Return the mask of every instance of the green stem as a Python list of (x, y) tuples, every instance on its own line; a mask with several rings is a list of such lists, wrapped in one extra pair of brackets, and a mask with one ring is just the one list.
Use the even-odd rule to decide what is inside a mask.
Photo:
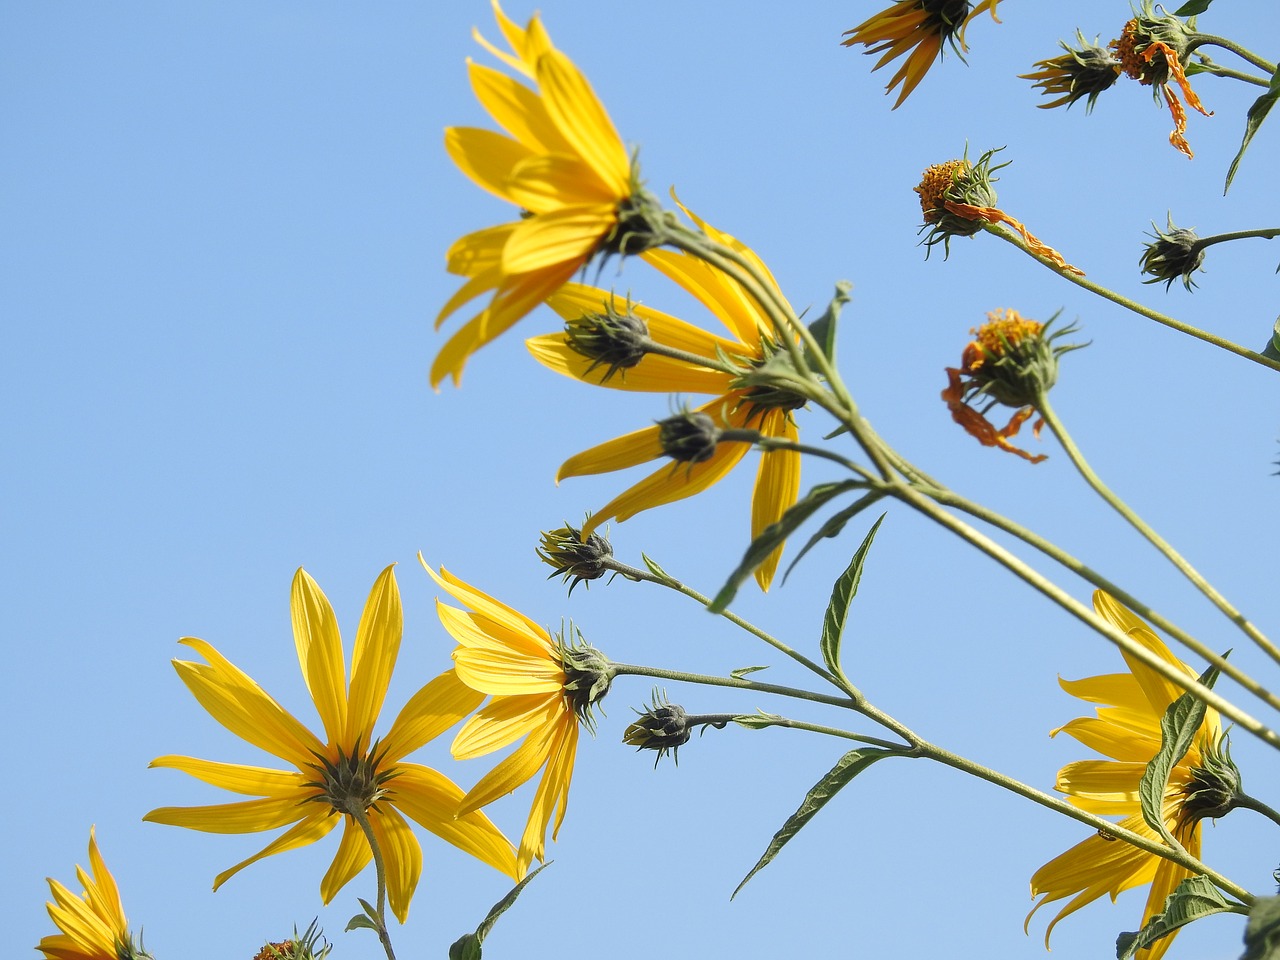
[(1276, 64), (1267, 60), (1229, 39), (1208, 34), (1198, 33), (1188, 45), (1188, 52), (1203, 45), (1212, 45), (1221, 47), (1230, 51), (1253, 65), (1269, 74), (1274, 74), (1277, 68)]
[(1042, 393), (1035, 404), (1037, 410), (1061, 444), (1074, 465), (1091, 488), (1159, 551), (1203, 594), (1230, 620), (1274, 660), (1280, 664), (1280, 650), (1232, 605), (1193, 567), (1121, 499), (1107, 487), (1092, 469), (1078, 449), (1050, 403), (1046, 394)]
[(1237, 793), (1230, 803), (1230, 808), (1240, 808), (1252, 810), (1261, 814), (1280, 826), (1280, 813), (1263, 802), (1243, 793)]
[(962, 521), (941, 509), (924, 494), (910, 487), (891, 485), (885, 491), (930, 518), (989, 556), (1038, 591), (1128, 654), (1138, 660), (1185, 692), (1189, 692), (1271, 746), (1280, 749), (1280, 736), (1237, 706), (1132, 639), (1124, 632), (1095, 614), (1051, 581), (1005, 549)]
[(1185, 334), (1272, 369), (1280, 371), (1280, 362), (1248, 349), (1228, 340), (1158, 312), (1085, 278), (1060, 269), (1053, 262), (1031, 250), (1017, 233), (998, 224), (979, 221), (986, 231), (1010, 243), (1051, 269), (1056, 274), (1077, 285), (1140, 315)]
[(1268, 79), (1222, 66), (1201, 55), (1200, 65), (1203, 72), (1213, 75), (1242, 81), (1269, 89), (1270, 83)]
[[(824, 725), (816, 724), (775, 715), (769, 715), (769, 725), (811, 732), (857, 742), (901, 753), (905, 749), (903, 744)], [(743, 717), (747, 719), (756, 719), (759, 715), (727, 714), (689, 715), (685, 722), (689, 727), (705, 724), (712, 725), (721, 730), (729, 723), (734, 722)]]
[(707, 357), (678, 349), (656, 341), (644, 336), (640, 341), (646, 354), (658, 355), (734, 376), (742, 375), (742, 370), (726, 362), (715, 358)]
[(852, 709), (855, 701), (848, 697), (828, 695), (793, 687), (748, 680), (744, 678), (698, 674), (655, 667), (613, 662), (612, 667), (617, 676), (642, 676), (672, 681), (738, 689), (780, 696)]
[(388, 960), (396, 960), (385, 920), (386, 872), (384, 859), (365, 809), (357, 805), (350, 805), (346, 811), (361, 828), (371, 849), (376, 871), (377, 885), (376, 915), (375, 919), (377, 934), (387, 956)]
[[(823, 667), (767, 632), (729, 610), (724, 610), (720, 616), (779, 651), (826, 681), (840, 687), (839, 679)], [(604, 565), (629, 579), (650, 582), (663, 586), (695, 601), (705, 608), (710, 605), (711, 599), (664, 572), (662, 576), (625, 564), (610, 557), (601, 559)]]
[(1019, 539), (1082, 578), (1093, 586), (1106, 592), (1126, 607), (1214, 666), (1231, 679), (1275, 709), (1280, 710), (1280, 698), (1232, 663), (1113, 582), (1055, 544), (989, 508), (973, 502), (946, 488), (924, 488), (917, 484), (917, 488), (940, 505), (951, 507), (983, 521)]
[(1192, 244), (1190, 255), (1192, 258), (1196, 252), (1215, 244), (1239, 239), (1254, 238), (1272, 239), (1280, 235), (1280, 228), (1259, 228), (1259, 229), (1239, 231), (1211, 236), (1197, 240)]

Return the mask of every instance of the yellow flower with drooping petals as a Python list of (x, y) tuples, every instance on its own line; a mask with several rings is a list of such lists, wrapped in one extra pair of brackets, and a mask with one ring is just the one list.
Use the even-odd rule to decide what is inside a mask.
[(451, 158), (475, 183), (521, 209), (519, 219), (467, 234), (454, 243), (446, 256), (449, 271), (468, 278), (437, 316), (437, 327), (460, 307), (483, 294), (492, 294), (488, 304), (449, 338), (431, 367), (430, 380), (434, 388), (450, 375), (457, 384), (466, 360), (473, 352), (503, 333), (566, 282), (598, 252), (634, 253), (644, 249), (649, 241), (645, 212), (651, 199), (639, 186), (638, 175), (608, 115), (588, 82), (570, 59), (553, 46), (537, 15), (523, 29), (509, 19), (494, 0), (494, 12), (510, 53), (494, 47), (476, 33), (478, 42), (533, 86), (500, 71), (474, 63), (468, 65), (473, 91), (504, 133), (471, 127), (448, 127), (444, 143)]
[(403, 923), (422, 868), (421, 848), (402, 813), (439, 837), (515, 879), (520, 877), (510, 841), (480, 812), (454, 817), (464, 792), (442, 773), (402, 759), (462, 719), (483, 700), (448, 670), (413, 694), (381, 740), (372, 734), (395, 666), (403, 630), (402, 606), (392, 566), (388, 566), (374, 584), (358, 626), (349, 684), (337, 621), (329, 601), (312, 578), (301, 568), (294, 577), (290, 602), (295, 643), (303, 676), (324, 728), (324, 738), (318, 737), (203, 639), (185, 638), (180, 642), (196, 650), (208, 663), (173, 661), (180, 678), (212, 716), (237, 736), (293, 765), (294, 769), (280, 770), (168, 755), (155, 759), (150, 766), (178, 769), (217, 787), (258, 798), (237, 803), (192, 807), (165, 807), (150, 811), (145, 820), (216, 833), (251, 833), (294, 824), (262, 850), (216, 876), (214, 889), (252, 862), (321, 840), (341, 821), (344, 829), (337, 853), (320, 886), (325, 904), (369, 863), (373, 851), (353, 813), (366, 816), (386, 863), (389, 902), (396, 917)]
[(993, 20), (999, 23), (996, 10), (999, 0), (981, 0), (975, 8), (968, 0), (897, 0), (892, 6), (876, 14), (858, 26), (845, 32), (844, 46), (865, 45), (867, 54), (884, 53), (873, 69), (877, 70), (904, 54), (908, 55), (886, 87), (886, 94), (901, 83), (902, 89), (892, 109), (897, 109), (919, 84), (947, 44), (962, 58), (968, 48), (964, 38), (969, 22), (984, 11), (989, 11)]
[[(1101, 815), (1121, 816), (1120, 826), (1160, 842), (1160, 836), (1144, 821), (1138, 789), (1147, 765), (1162, 747), (1161, 720), (1167, 709), (1184, 691), (1132, 655), (1123, 653), (1130, 672), (1059, 682), (1069, 694), (1098, 705), (1095, 717), (1076, 718), (1052, 733), (1063, 732), (1112, 759), (1078, 761), (1061, 768), (1056, 786), (1077, 808)], [(1124, 889), (1151, 884), (1141, 924), (1164, 909), (1166, 899), (1190, 873), (1185, 868), (1126, 843), (1098, 834), (1087, 839), (1038, 869), (1031, 880), (1032, 895), (1041, 897), (1026, 920), (1047, 902), (1074, 897), (1049, 924), (1045, 940), (1047, 946), (1053, 927), (1063, 918), (1106, 894), (1114, 900)], [(1185, 756), (1172, 769), (1162, 802), (1165, 825), (1192, 857), (1199, 858), (1201, 849), (1200, 819), (1222, 814), (1225, 792), (1234, 788), (1223, 780), (1220, 724), (1217, 712), (1209, 707)], [(1142, 621), (1106, 593), (1097, 590), (1092, 601), (1097, 614), (1192, 680), (1197, 676)], [(1138, 953), (1142, 960), (1160, 960), (1177, 931)]]
[(48, 960), (139, 960), (150, 957), (134, 943), (129, 933), (117, 884), (106, 866), (96, 843), (95, 830), (91, 828), (89, 847), (90, 874), (77, 865), (77, 877), (85, 892), (79, 897), (58, 881), (47, 878), (54, 901), (46, 904), (50, 917), (61, 933), (43, 937), (37, 947)]
[(461, 610), (437, 600), (437, 612), (444, 627), (459, 644), (453, 653), (457, 678), (480, 696), (492, 697), (459, 731), (451, 748), (457, 760), (481, 756), (506, 747), (523, 737), (523, 743), (471, 788), (459, 808), (459, 815), (467, 815), (515, 790), (542, 770), (517, 855), (522, 874), (533, 859), (545, 860), (545, 835), (554, 814), (553, 841), (563, 821), (575, 761), (580, 721), (590, 723), (590, 706), (606, 694), (612, 675), (604, 658), (591, 647), (570, 646), (527, 617), (441, 568), (437, 575), (419, 553), (420, 562), (437, 584), (467, 608)]
[[(779, 353), (766, 313), (737, 281), (690, 254), (654, 249), (643, 258), (699, 300), (730, 330), (732, 338), (715, 335), (674, 317), (641, 305), (626, 304), (626, 311), (643, 325), (650, 340), (690, 355), (685, 359), (649, 352), (636, 354), (636, 361), (621, 370), (575, 346), (573, 332), (531, 338), (527, 345), (537, 360), (557, 372), (590, 383), (629, 391), (710, 394), (714, 398), (695, 409), (723, 429), (754, 429), (766, 437), (798, 442), (798, 431), (791, 412), (804, 404), (805, 398), (779, 389), (744, 385), (733, 374), (699, 364), (694, 358), (705, 357), (711, 364), (723, 357), (746, 368), (757, 368)], [(708, 457), (697, 462), (666, 464), (589, 516), (582, 533), (585, 537), (611, 517), (621, 522), (641, 511), (696, 495), (723, 479), (749, 453), (749, 443), (724, 442)], [(800, 454), (793, 450), (776, 450), (762, 453), (753, 490), (751, 532), (754, 539), (796, 502), (800, 485)], [(616, 471), (665, 457), (658, 424), (584, 450), (563, 463), (555, 479)], [(585, 316), (620, 312), (614, 295), (593, 287), (570, 284), (547, 302), (571, 324)], [(772, 282), (768, 269), (750, 247), (689, 213), (710, 238), (750, 260)], [(783, 551), (781, 543), (754, 572), (759, 586), (768, 590)]]

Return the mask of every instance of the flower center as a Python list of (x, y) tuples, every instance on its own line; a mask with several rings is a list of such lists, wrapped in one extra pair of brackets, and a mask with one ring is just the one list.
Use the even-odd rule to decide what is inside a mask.
[(972, 6), (969, 0), (921, 0), (919, 7), (929, 15), (925, 26), (929, 32), (938, 34), (947, 40), (957, 32), (971, 11)]
[(971, 165), (966, 159), (955, 159), (929, 166), (924, 173), (921, 182), (914, 190), (918, 193), (925, 221), (930, 222), (936, 221), (944, 211), (942, 205), (946, 193), (958, 179), (969, 172)]
[(319, 773), (319, 780), (308, 783), (320, 791), (310, 799), (327, 804), (340, 814), (354, 815), (366, 811), (385, 795), (385, 783), (396, 775), (394, 769), (380, 772), (377, 768), (382, 757), (377, 753), (377, 743), (368, 755), (361, 753), (358, 742), (350, 757), (340, 748), (336, 762), (324, 757), (318, 757), (318, 763), (310, 765)]

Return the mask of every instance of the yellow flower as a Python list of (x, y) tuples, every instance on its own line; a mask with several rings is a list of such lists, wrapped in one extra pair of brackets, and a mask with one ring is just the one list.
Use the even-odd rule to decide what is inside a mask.
[(85, 890), (83, 896), (77, 897), (65, 886), (51, 878), (47, 878), (54, 902), (47, 903), (48, 914), (62, 933), (43, 937), (37, 947), (48, 960), (131, 960), (149, 956), (135, 946), (129, 933), (118, 889), (113, 877), (107, 868), (96, 843), (95, 830), (91, 828), (89, 847), (90, 874), (77, 865), (77, 878)]
[(910, 51), (886, 88), (886, 94), (901, 83), (902, 88), (893, 109), (899, 107), (922, 80), (947, 43), (962, 58), (968, 48), (964, 38), (969, 22), (984, 11), (989, 11), (993, 20), (999, 23), (996, 10), (999, 0), (981, 0), (975, 8), (968, 0), (897, 0), (892, 6), (876, 14), (858, 26), (845, 32), (842, 45), (851, 46), (861, 44), (867, 47), (866, 54), (884, 53), (873, 69), (878, 70), (889, 62)]
[[(695, 409), (723, 429), (755, 429), (765, 436), (798, 442), (798, 432), (791, 411), (804, 404), (804, 398), (776, 388), (743, 385), (731, 374), (692, 361), (648, 352), (620, 371), (575, 347), (572, 331), (534, 338), (527, 343), (535, 358), (553, 370), (585, 382), (631, 391), (711, 394), (714, 398)], [(647, 328), (647, 337), (658, 344), (713, 362), (722, 357), (754, 370), (779, 353), (766, 315), (740, 284), (692, 255), (656, 249), (643, 258), (703, 303), (732, 332), (732, 338), (717, 336), (654, 309), (630, 304), (625, 308)], [(707, 458), (697, 462), (666, 464), (592, 514), (582, 529), (585, 536), (611, 517), (621, 522), (642, 511), (693, 496), (723, 479), (746, 456), (751, 444), (725, 441)], [(800, 484), (800, 455), (788, 449), (763, 453), (757, 471), (752, 504), (752, 537), (756, 537), (796, 502)], [(593, 447), (568, 459), (560, 468), (556, 479), (622, 470), (665, 456), (658, 424)], [(570, 284), (547, 302), (572, 325), (583, 316), (619, 311), (612, 294), (597, 288)], [(750, 247), (689, 214), (712, 239), (748, 258), (768, 277), (768, 269)], [(755, 572), (761, 588), (768, 589), (783, 551), (780, 544)]]
[(553, 841), (564, 818), (576, 754), (580, 719), (590, 723), (589, 707), (606, 693), (613, 676), (601, 654), (588, 647), (571, 647), (551, 637), (547, 629), (442, 569), (437, 575), (419, 554), (420, 562), (437, 584), (468, 609), (458, 609), (437, 601), (437, 612), (444, 627), (459, 644), (453, 653), (457, 678), (480, 697), (491, 696), (489, 702), (467, 721), (454, 740), (452, 751), (455, 759), (475, 758), (506, 747), (524, 736), (524, 742), (475, 784), (460, 804), (459, 815), (467, 815), (515, 790), (542, 770), (517, 855), (522, 874), (534, 858), (545, 860), (545, 834), (554, 813)]
[(651, 199), (638, 185), (638, 175), (606, 111), (577, 67), (553, 45), (536, 15), (523, 30), (508, 18), (494, 0), (497, 23), (513, 54), (495, 48), (476, 33), (476, 39), (507, 66), (533, 82), (533, 87), (497, 70), (469, 62), (470, 79), (477, 98), (506, 133), (459, 126), (446, 129), (446, 149), (459, 168), (481, 186), (522, 210), (516, 220), (467, 234), (454, 243), (447, 255), (448, 270), (468, 279), (439, 313), (436, 326), (473, 298), (493, 292), (487, 306), (450, 337), (431, 367), (430, 380), (435, 388), (449, 375), (458, 383), (465, 361), (473, 352), (503, 333), (567, 281), (598, 252), (634, 253), (646, 248), (645, 212)]
[[(1112, 759), (1078, 761), (1061, 768), (1056, 786), (1076, 807), (1096, 814), (1120, 816), (1122, 827), (1159, 841), (1159, 836), (1142, 817), (1138, 788), (1147, 765), (1161, 747), (1161, 717), (1183, 691), (1136, 658), (1124, 654), (1130, 673), (1099, 676), (1076, 681), (1058, 681), (1066, 692), (1097, 705), (1097, 717), (1076, 718), (1052, 733), (1063, 732)], [(1032, 895), (1041, 897), (1026, 921), (1045, 903), (1073, 897), (1048, 926), (1045, 945), (1056, 922), (1107, 893), (1114, 900), (1122, 891), (1149, 883), (1151, 887), (1141, 924), (1163, 910), (1166, 899), (1189, 873), (1185, 868), (1130, 845), (1098, 834), (1090, 837), (1038, 869), (1031, 880)], [(1209, 708), (1186, 755), (1172, 769), (1162, 808), (1167, 828), (1192, 856), (1200, 858), (1200, 818), (1216, 815), (1205, 798), (1216, 794), (1218, 776), (1208, 768), (1216, 768), (1221, 735), (1218, 714)], [(1095, 612), (1189, 678), (1197, 677), (1144, 623), (1106, 593), (1097, 590), (1093, 598)], [(1143, 960), (1159, 960), (1174, 938), (1172, 934), (1143, 951)]]
[(232, 733), (294, 766), (292, 770), (280, 770), (168, 755), (155, 759), (150, 766), (179, 769), (209, 784), (258, 799), (212, 806), (159, 808), (148, 813), (145, 820), (216, 833), (251, 833), (294, 824), (262, 850), (216, 876), (214, 889), (247, 865), (265, 857), (316, 842), (342, 821), (344, 828), (338, 851), (319, 888), (325, 904), (369, 863), (373, 852), (352, 812), (366, 815), (386, 863), (390, 908), (403, 923), (421, 871), (421, 849), (402, 813), (439, 837), (517, 880), (518, 873), (511, 844), (481, 812), (454, 819), (464, 791), (437, 771), (402, 759), (460, 720), (482, 700), (449, 670), (414, 693), (381, 741), (372, 736), (395, 664), (403, 632), (402, 607), (392, 567), (387, 567), (376, 580), (359, 623), (348, 686), (340, 633), (331, 605), (312, 577), (299, 568), (290, 592), (293, 633), (303, 676), (325, 730), (321, 740), (204, 640), (185, 638), (180, 642), (196, 650), (208, 664), (174, 660), (177, 673), (203, 707)]

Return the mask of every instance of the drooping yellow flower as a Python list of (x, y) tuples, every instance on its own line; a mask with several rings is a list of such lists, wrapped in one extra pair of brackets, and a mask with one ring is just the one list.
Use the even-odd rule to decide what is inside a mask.
[[(1120, 816), (1122, 827), (1159, 841), (1159, 836), (1143, 819), (1138, 790), (1145, 768), (1161, 747), (1161, 717), (1183, 691), (1143, 662), (1125, 652), (1129, 673), (1058, 682), (1069, 694), (1098, 705), (1095, 717), (1076, 718), (1058, 729), (1111, 759), (1078, 761), (1061, 768), (1056, 786), (1079, 809), (1106, 816)], [(1141, 924), (1164, 909), (1165, 900), (1190, 873), (1181, 866), (1120, 841), (1097, 833), (1041, 867), (1031, 879), (1032, 896), (1040, 898), (1026, 921), (1045, 903), (1073, 897), (1047, 927), (1045, 943), (1058, 921), (1107, 893), (1114, 901), (1121, 891), (1150, 883), (1151, 887)], [(1167, 829), (1197, 859), (1201, 849), (1200, 819), (1223, 813), (1224, 790), (1232, 789), (1223, 776), (1220, 723), (1217, 712), (1209, 708), (1185, 756), (1172, 768), (1162, 808)], [(1097, 614), (1192, 680), (1197, 674), (1175, 656), (1147, 625), (1106, 593), (1097, 590), (1092, 601)], [(1174, 938), (1170, 935), (1138, 953), (1142, 960), (1159, 960)]]
[(83, 896), (75, 896), (65, 885), (47, 877), (53, 899), (47, 906), (48, 913), (61, 933), (43, 937), (37, 947), (48, 960), (138, 960), (149, 957), (133, 941), (129, 933), (118, 888), (96, 845), (95, 830), (91, 828), (89, 847), (90, 874), (77, 865), (77, 878), (84, 889)]
[(316, 842), (342, 821), (344, 830), (337, 852), (319, 887), (325, 904), (369, 863), (373, 852), (352, 811), (366, 815), (386, 862), (389, 903), (397, 918), (403, 923), (422, 868), (421, 848), (402, 813), (434, 834), (517, 880), (519, 875), (510, 841), (480, 812), (454, 818), (464, 792), (442, 773), (402, 759), (459, 721), (483, 699), (448, 671), (427, 684), (409, 699), (382, 740), (373, 733), (395, 664), (403, 631), (402, 606), (392, 566), (375, 581), (359, 623), (348, 685), (341, 639), (333, 608), (314, 580), (301, 568), (294, 577), (291, 595), (293, 633), (303, 676), (324, 728), (323, 740), (307, 728), (203, 639), (180, 640), (203, 656), (208, 664), (174, 660), (177, 673), (203, 707), (232, 733), (294, 766), (281, 770), (168, 755), (155, 759), (150, 766), (178, 769), (214, 786), (257, 798), (237, 803), (192, 807), (164, 807), (152, 811), (143, 819), (215, 833), (251, 833), (294, 824), (262, 850), (216, 876), (214, 890), (247, 865), (268, 856)]
[(1066, 104), (1068, 108), (1081, 99), (1086, 99), (1086, 112), (1090, 112), (1099, 96), (1115, 84), (1121, 72), (1121, 62), (1114, 57), (1109, 49), (1087, 41), (1081, 31), (1077, 29), (1078, 49), (1063, 41), (1059, 45), (1067, 52), (1057, 57), (1044, 59), (1035, 63), (1036, 71), (1018, 76), (1035, 81), (1034, 85), (1045, 95), (1057, 98), (1039, 105), (1043, 110)]
[(884, 53), (872, 70), (877, 70), (904, 54), (908, 55), (886, 87), (886, 94), (901, 83), (902, 89), (892, 109), (901, 105), (921, 81), (948, 43), (961, 59), (968, 49), (964, 36), (970, 21), (984, 11), (989, 11), (994, 21), (1000, 23), (996, 10), (999, 0), (981, 0), (975, 8), (969, 0), (897, 0), (892, 5), (845, 33), (844, 46), (865, 45), (867, 54)]
[[(754, 429), (764, 436), (798, 442), (798, 431), (791, 412), (804, 404), (804, 397), (774, 388), (743, 385), (736, 376), (684, 359), (639, 350), (625, 366), (582, 347), (572, 328), (584, 317), (618, 315), (620, 306), (611, 293), (592, 287), (570, 284), (547, 302), (569, 322), (569, 332), (533, 338), (527, 344), (537, 360), (555, 371), (588, 383), (629, 391), (710, 394), (714, 398), (695, 409), (723, 429)], [(733, 338), (720, 337), (659, 311), (639, 305), (626, 304), (624, 308), (654, 342), (712, 362), (720, 356), (753, 370), (780, 353), (765, 313), (739, 283), (690, 254), (655, 249), (643, 258), (695, 297), (726, 325)], [(666, 464), (592, 514), (582, 529), (586, 536), (611, 517), (621, 522), (644, 510), (693, 496), (723, 479), (748, 454), (750, 443), (724, 442), (706, 460)], [(752, 496), (752, 538), (779, 519), (796, 501), (800, 484), (800, 455), (789, 449), (762, 453)], [(585, 450), (562, 463), (556, 479), (615, 471), (665, 457), (658, 424)], [(689, 213), (711, 238), (751, 260), (766, 277), (768, 268), (749, 247)], [(768, 589), (783, 551), (781, 544), (754, 573), (759, 585)]]
[(437, 600), (437, 612), (444, 627), (459, 644), (453, 653), (457, 678), (480, 697), (492, 697), (459, 731), (451, 748), (457, 760), (482, 756), (524, 738), (523, 743), (471, 788), (459, 806), (459, 816), (467, 816), (516, 789), (542, 770), (517, 855), (522, 874), (534, 858), (545, 859), (545, 835), (554, 813), (553, 841), (564, 819), (576, 754), (580, 721), (590, 723), (590, 706), (606, 694), (613, 675), (606, 660), (592, 648), (567, 644), (527, 617), (440, 568), (438, 575), (419, 554), (420, 562), (437, 584), (468, 609), (458, 609)]
[(450, 337), (431, 367), (430, 380), (435, 388), (449, 375), (457, 384), (467, 357), (508, 329), (567, 281), (598, 252), (635, 253), (649, 242), (644, 213), (651, 198), (639, 186), (638, 175), (608, 115), (588, 82), (570, 59), (553, 46), (537, 15), (522, 30), (493, 2), (497, 23), (512, 52), (501, 51), (475, 33), (478, 42), (533, 86), (500, 71), (471, 62), (468, 67), (474, 94), (504, 132), (458, 126), (446, 129), (446, 150), (459, 168), (483, 188), (516, 205), (522, 213), (516, 220), (467, 234), (454, 243), (447, 255), (448, 270), (468, 279), (437, 315), (437, 327), (460, 307), (483, 294), (493, 294), (486, 306)]
[(1152, 89), (1154, 99), (1158, 104), (1164, 98), (1176, 127), (1169, 135), (1170, 144), (1190, 159), (1194, 156), (1186, 137), (1187, 113), (1174, 88), (1174, 83), (1181, 90), (1189, 105), (1205, 116), (1212, 116), (1190, 86), (1179, 53), (1188, 51), (1187, 38), (1195, 33), (1174, 15), (1158, 16), (1149, 0), (1143, 0), (1142, 13), (1126, 22), (1120, 38), (1111, 42), (1110, 47), (1115, 51), (1125, 75)]

